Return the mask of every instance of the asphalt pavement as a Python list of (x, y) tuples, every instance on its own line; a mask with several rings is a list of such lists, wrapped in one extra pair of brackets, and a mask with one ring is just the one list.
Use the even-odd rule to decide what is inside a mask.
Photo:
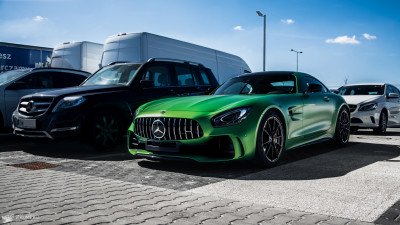
[[(113, 152), (97, 152), (88, 145), (73, 141), (36, 141), (21, 138), (8, 134), (0, 134), (0, 222), (23, 224), (46, 223), (53, 224), (72, 223), (93, 224), (97, 223), (178, 224), (323, 224), (400, 224), (400, 129), (390, 129), (386, 135), (377, 136), (365, 130), (352, 134), (350, 143), (345, 147), (339, 148), (329, 143), (324, 143), (290, 151), (279, 167), (263, 170), (244, 163), (225, 163), (203, 164), (183, 162), (160, 162), (137, 159), (128, 154), (123, 143)], [(47, 169), (31, 170), (14, 166), (17, 164), (34, 162), (51, 164)]]

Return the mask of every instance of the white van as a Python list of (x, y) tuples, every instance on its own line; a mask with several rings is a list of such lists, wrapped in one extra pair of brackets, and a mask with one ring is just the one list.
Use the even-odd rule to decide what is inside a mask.
[(100, 65), (103, 49), (103, 45), (96, 43), (83, 41), (81, 42), (67, 42), (56, 46), (53, 50), (51, 61), (51, 67), (64, 68), (72, 69), (81, 70), (91, 73), (93, 73), (99, 69), (99, 63)]
[(101, 62), (102, 67), (108, 65), (114, 62), (136, 62), (141, 63), (145, 62), (151, 58), (164, 58), (185, 60), (200, 63), (211, 69), (218, 81), (222, 83), (231, 78), (238, 75), (251, 72), (250, 68), (244, 60), (240, 57), (213, 49), (157, 35), (144, 32), (142, 33), (124, 33), (111, 36), (107, 38), (104, 45), (104, 49)]

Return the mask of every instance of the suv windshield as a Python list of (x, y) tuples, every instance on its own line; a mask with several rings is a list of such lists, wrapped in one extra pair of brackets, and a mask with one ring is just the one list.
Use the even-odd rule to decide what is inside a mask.
[(131, 81), (135, 74), (137, 70), (141, 64), (125, 64), (121, 65), (117, 65), (109, 66), (103, 68), (94, 74), (83, 83), (82, 82), (82, 86), (97, 85), (126, 85)]
[(296, 93), (295, 79), (293, 75), (257, 75), (255, 76), (247, 76), (234, 78), (228, 81), (222, 85), (215, 91), (214, 95), (223, 95), (246, 94), (283, 94)]
[(341, 87), (339, 90), (339, 94), (342, 95), (383, 95), (384, 93), (384, 85), (356, 85), (354, 86), (349, 86)]
[(0, 73), (0, 85), (2, 85), (8, 82), (13, 81), (17, 79), (27, 73), (31, 71), (30, 69), (26, 69), (22, 70), (13, 70), (2, 73)]

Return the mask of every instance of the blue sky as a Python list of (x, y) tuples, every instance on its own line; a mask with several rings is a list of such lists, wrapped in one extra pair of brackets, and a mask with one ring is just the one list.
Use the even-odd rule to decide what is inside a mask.
[(340, 86), (348, 76), (348, 83), (369, 82), (381, 82), (400, 83), (400, 1), (396, 0), (195, 0), (52, 0), (33, 0), (29, 1), (13, 0), (0, 0), (0, 41), (50, 47), (66, 41), (90, 41), (103, 43), (108, 36), (123, 32), (150, 32), (206, 46), (241, 56), (249, 65), (253, 71), (262, 71), (262, 43), (263, 27), (262, 18), (257, 16), (255, 11), (259, 10), (267, 14), (267, 70), (296, 70), (296, 55), (290, 51), (291, 48), (305, 52), (299, 56), (299, 70), (314, 75), (329, 86)]

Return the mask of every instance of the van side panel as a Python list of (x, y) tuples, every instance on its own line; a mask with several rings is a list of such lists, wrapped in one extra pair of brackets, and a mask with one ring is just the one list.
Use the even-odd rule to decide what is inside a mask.
[(246, 70), (250, 72), (251, 71), (249, 67), (244, 60), (237, 56), (222, 52), (218, 51), (216, 51), (217, 60), (218, 66), (218, 71), (220, 75), (219, 78), (219, 82), (222, 83), (228, 80), (233, 77), (243, 74)]
[(141, 62), (141, 34), (131, 34), (133, 35), (128, 35), (120, 36), (119, 43), (119, 52), (117, 61)]
[(218, 80), (217, 65), (215, 58), (215, 50), (185, 42), (148, 33), (147, 40), (148, 38), (148, 58), (167, 58), (184, 60), (196, 62), (200, 63), (207, 67), (211, 69)]
[(103, 50), (103, 46), (104, 45), (95, 43), (89, 42), (84, 42), (82, 45), (82, 50), (83, 48), (82, 55), (82, 70), (92, 73), (93, 73), (99, 69), (99, 64), (101, 61), (101, 57)]
[(81, 50), (81, 43), (83, 42), (73, 42), (75, 43), (62, 44), (55, 47), (52, 54), (51, 65), (51, 67), (67, 68), (72, 69), (79, 69), (82, 67), (80, 58), (82, 53)]

